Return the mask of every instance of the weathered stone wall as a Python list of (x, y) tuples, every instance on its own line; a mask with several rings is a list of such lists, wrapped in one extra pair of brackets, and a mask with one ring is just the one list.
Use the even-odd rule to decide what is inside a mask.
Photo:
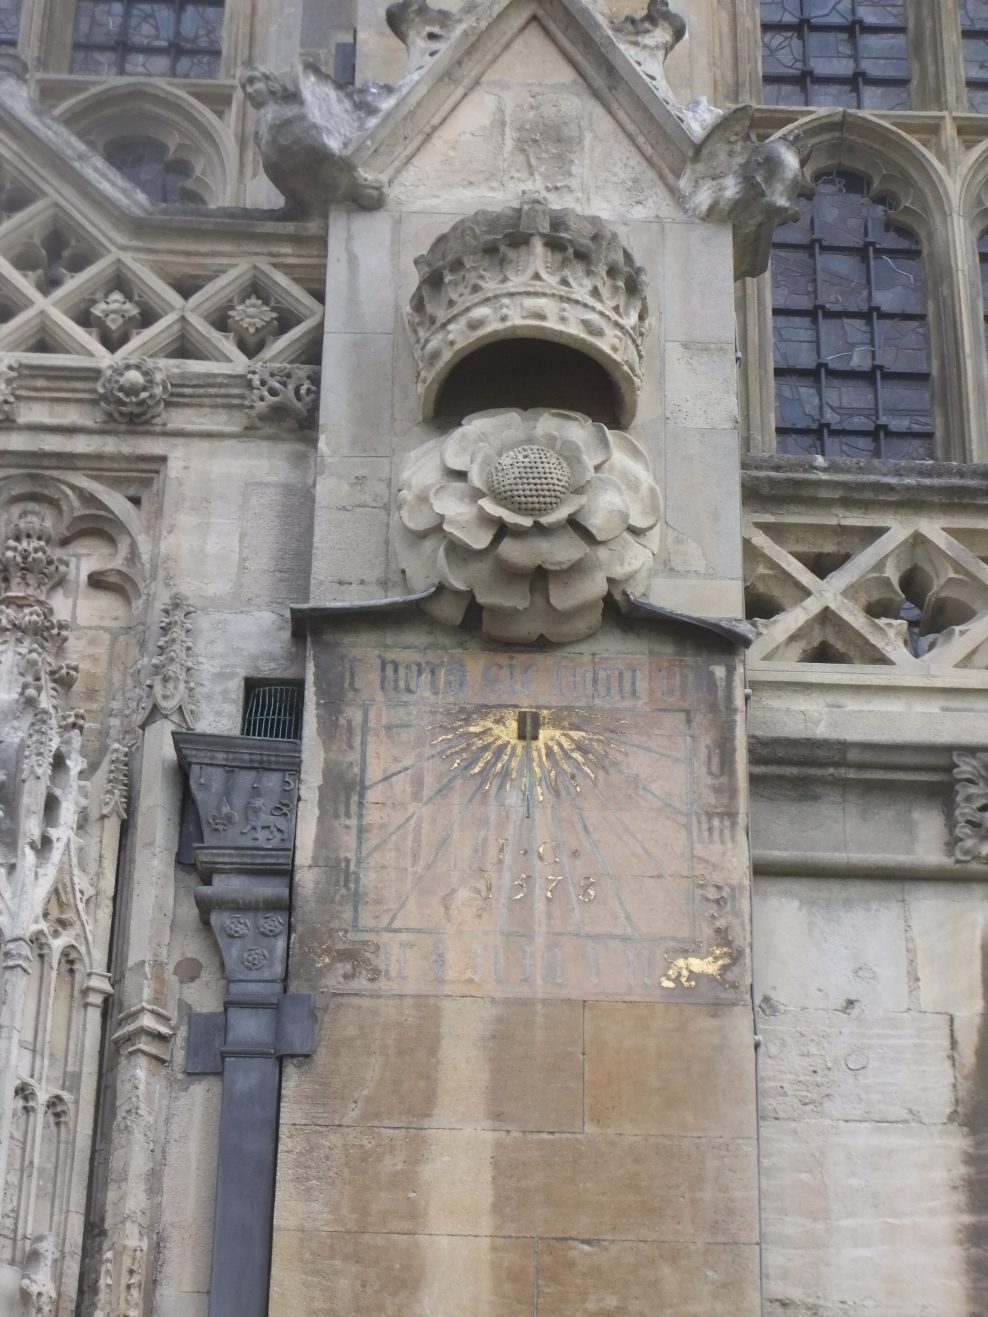
[[(609, 630), (591, 650), (507, 653), (409, 621), (339, 625), (311, 636), (311, 688), (297, 857), (290, 988), (315, 994), (320, 1030), (314, 1056), (289, 1065), (283, 1088), (272, 1312), (297, 1317), (335, 1305), (350, 1313), (566, 1313), (595, 1311), (703, 1313), (758, 1311), (753, 1042), (744, 950), (748, 905), (740, 772), (738, 668), (728, 651)], [(519, 741), (519, 708), (540, 710), (538, 739)]]
[(765, 1313), (794, 1314), (861, 1312), (958, 1317), (983, 1310), (988, 1299), (984, 1261), (986, 1220), (984, 1192), (985, 906), (981, 882), (901, 881), (891, 875), (857, 879), (776, 876), (755, 881), (753, 922), (754, 986), (759, 1035), (759, 1117)]

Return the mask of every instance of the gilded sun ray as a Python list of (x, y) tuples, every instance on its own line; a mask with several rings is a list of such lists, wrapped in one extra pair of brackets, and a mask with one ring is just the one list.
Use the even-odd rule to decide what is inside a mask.
[(431, 724), (429, 730), (438, 733), (431, 741), (452, 771), (461, 771), (482, 779), (482, 790), (499, 792), (519, 783), (524, 794), (543, 802), (547, 794), (558, 795), (563, 776), (578, 793), (585, 778), (592, 781), (624, 752), (614, 736), (620, 725), (612, 719), (605, 720), (594, 713), (571, 710), (520, 711), (514, 708), (489, 707), (464, 711), (442, 724)]

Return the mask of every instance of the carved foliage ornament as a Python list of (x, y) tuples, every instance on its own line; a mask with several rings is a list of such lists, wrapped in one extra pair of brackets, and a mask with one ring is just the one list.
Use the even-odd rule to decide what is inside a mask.
[(15, 417), (16, 391), (18, 368), (18, 363), (12, 360), (0, 358), (0, 423), (13, 421)]
[(246, 373), (248, 391), (247, 412), (247, 424), (252, 426), (269, 417), (294, 420), (299, 429), (312, 422), (319, 394), (318, 387), (319, 370), (315, 367), (278, 364), (251, 366)]
[(472, 597), (483, 607), (483, 631), (495, 639), (525, 643), (543, 636), (557, 643), (584, 638), (599, 629), (605, 595), (617, 598), (646, 589), (658, 543), (661, 500), (645, 453), (631, 437), (567, 411), (502, 409), (474, 414), (446, 437), (413, 450), (403, 466), (398, 503), (398, 544), (401, 563), (410, 589), (418, 592), (438, 583), (442, 588), (425, 607), (442, 620), (459, 624)]
[(988, 864), (988, 753), (973, 753), (958, 751), (954, 753), (954, 855), (958, 861)]
[(145, 684), (143, 697), (134, 722), (139, 727), (144, 725), (155, 709), (165, 717), (183, 722), (190, 728), (195, 726), (198, 717), (196, 663), (190, 619), (195, 610), (182, 593), (174, 592), (164, 606), (159, 624), (160, 635)]

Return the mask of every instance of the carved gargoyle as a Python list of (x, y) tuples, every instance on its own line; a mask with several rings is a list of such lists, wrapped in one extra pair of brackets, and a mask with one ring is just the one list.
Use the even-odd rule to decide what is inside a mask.
[(415, 74), (427, 65), (448, 42), (457, 25), (457, 16), (451, 11), (433, 8), (426, 0), (397, 0), (387, 8), (385, 17), (389, 28), (407, 48), (408, 62), (403, 80)]
[(735, 278), (754, 277), (764, 272), (768, 265), (772, 235), (777, 226), (797, 218), (796, 197), (807, 188), (803, 167), (806, 157), (798, 130), (787, 130), (763, 142), (757, 142), (752, 133), (753, 107), (740, 105), (724, 115), (705, 135), (681, 180), (682, 199), (689, 213), (705, 220), (731, 223), (734, 229)]
[(332, 203), (351, 202), (365, 209), (378, 209), (385, 200), (384, 182), (364, 173), (349, 158), (358, 141), (449, 41), (457, 25), (457, 16), (450, 11), (432, 8), (426, 0), (398, 0), (387, 8), (387, 24), (408, 50), (408, 65), (398, 86), (371, 82), (356, 86), (340, 84), (309, 57), (302, 57), (297, 63), (292, 86), (268, 68), (254, 66), (244, 70), (239, 80), (251, 105), (259, 112), (255, 136), (267, 175), (285, 197), (287, 218), (308, 218), (324, 214)]
[(377, 209), (384, 203), (384, 185), (355, 167), (347, 156), (359, 133), (382, 114), (394, 97), (394, 87), (370, 82), (358, 88), (339, 84), (310, 58), (301, 59), (297, 71), (297, 89), (291, 87), (268, 68), (248, 67), (239, 80), (251, 105), (259, 111), (255, 137), (267, 175), (286, 198), (286, 214), (293, 218), (308, 218), (324, 214), (332, 203), (351, 201), (366, 209)]

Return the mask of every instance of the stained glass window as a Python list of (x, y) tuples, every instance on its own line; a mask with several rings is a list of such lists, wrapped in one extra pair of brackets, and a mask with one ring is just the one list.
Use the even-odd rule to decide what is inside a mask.
[(219, 76), (224, 3), (192, 3), (185, 0), (77, 0), (71, 71), (100, 76), (119, 74), (204, 78)]
[(18, 38), (20, 0), (0, 0), (0, 46), (16, 46)]
[(771, 266), (773, 307), (777, 450), (789, 454), (922, 460), (934, 457), (926, 299), (921, 250), (915, 236), (895, 222), (895, 207), (889, 199), (870, 198), (868, 180), (847, 170), (818, 177), (813, 200), (800, 200), (800, 218), (776, 231)]
[(167, 145), (150, 137), (116, 139), (108, 143), (104, 149), (105, 159), (155, 202), (188, 202), (204, 204), (204, 199), (186, 185), (195, 172), (192, 163), (181, 160), (170, 160)]
[(985, 328), (986, 349), (988, 349), (988, 232), (981, 234), (978, 244), (983, 309)]
[(962, 48), (969, 107), (973, 112), (988, 113), (988, 0), (958, 0), (962, 35)]
[(907, 47), (906, 0), (761, 0), (762, 57), (764, 97), (766, 104), (832, 106), (888, 110), (910, 108), (910, 76)]

